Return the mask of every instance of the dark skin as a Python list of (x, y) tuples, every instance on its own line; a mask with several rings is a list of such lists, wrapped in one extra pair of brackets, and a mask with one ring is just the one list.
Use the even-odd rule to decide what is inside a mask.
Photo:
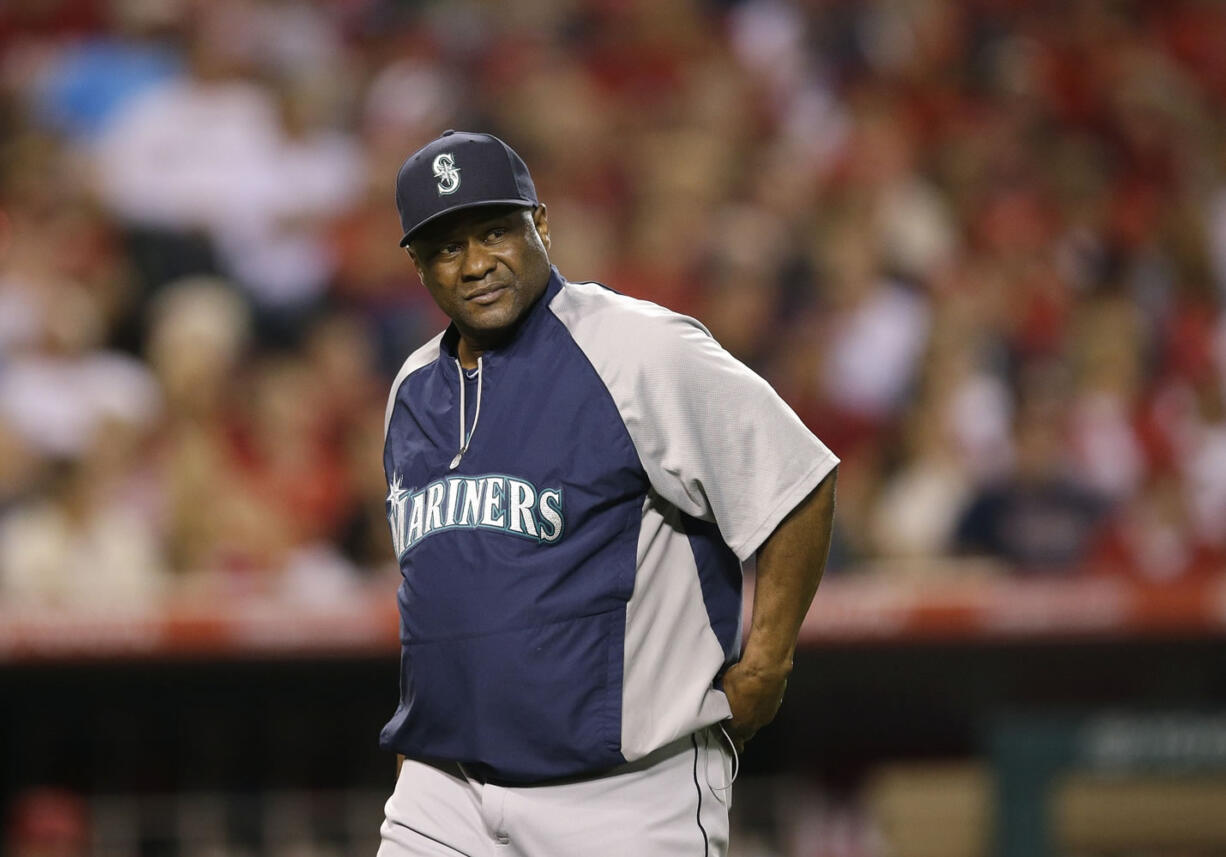
[[(550, 275), (548, 218), (544, 204), (531, 209), (490, 205), (458, 212), (429, 225), (416, 234), (407, 249), (420, 278), (442, 311), (452, 319), (460, 335), (458, 350), (462, 367), (474, 368), (481, 353), (504, 343), (545, 289)], [(799, 629), (821, 579), (829, 547), (833, 516), (836, 475), (834, 471), (784, 519), (756, 552), (757, 570), (753, 610), (740, 661), (727, 670), (721, 682), (733, 715), (725, 725), (739, 749), (776, 715), (791, 671)]]
[(726, 671), (721, 682), (732, 712), (732, 719), (725, 724), (739, 751), (756, 732), (773, 719), (779, 708), (791, 672), (799, 630), (820, 582), (828, 554), (832, 530), (837, 470), (831, 472), (777, 527), (757, 551), (753, 609), (740, 660)]
[(421, 280), (442, 311), (452, 319), (460, 335), (459, 360), (465, 368), (475, 368), (480, 354), (503, 343), (513, 334), (521, 319), (545, 290), (551, 270), (548, 254), (550, 239), (546, 207), (542, 204), (531, 209), (503, 206), (485, 206), (456, 212), (424, 227), (413, 238), (407, 249)]

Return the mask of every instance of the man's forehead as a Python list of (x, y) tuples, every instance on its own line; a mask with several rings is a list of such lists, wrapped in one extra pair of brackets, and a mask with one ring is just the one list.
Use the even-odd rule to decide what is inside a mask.
[(519, 212), (531, 212), (530, 208), (513, 205), (486, 205), (449, 213), (422, 227), (413, 237), (410, 243), (421, 241), (435, 243), (460, 234), (466, 234), (495, 222), (508, 219), (518, 219)]

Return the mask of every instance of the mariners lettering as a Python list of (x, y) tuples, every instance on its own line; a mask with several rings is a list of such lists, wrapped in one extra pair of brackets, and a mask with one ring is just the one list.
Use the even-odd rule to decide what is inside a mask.
[(480, 529), (493, 530), (548, 544), (558, 541), (563, 534), (564, 522), (561, 489), (538, 490), (531, 482), (504, 475), (488, 475), (476, 477), (449, 477), (435, 481), (418, 490), (405, 489), (399, 476), (392, 481), (387, 499), (387, 515), (397, 556), (401, 557), (422, 540), (438, 532), (455, 529)]

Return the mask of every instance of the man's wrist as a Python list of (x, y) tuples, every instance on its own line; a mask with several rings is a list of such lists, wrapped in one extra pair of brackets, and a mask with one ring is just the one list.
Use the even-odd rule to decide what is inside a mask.
[(780, 654), (763, 653), (755, 650), (748, 649), (743, 653), (739, 663), (742, 669), (765, 676), (784, 678), (789, 677), (793, 667), (793, 651)]

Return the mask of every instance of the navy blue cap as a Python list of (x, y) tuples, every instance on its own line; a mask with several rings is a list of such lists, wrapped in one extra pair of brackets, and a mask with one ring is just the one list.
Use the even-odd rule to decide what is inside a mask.
[(525, 163), (513, 149), (492, 134), (447, 131), (410, 156), (400, 168), (396, 181), (396, 202), (404, 234), (399, 246), (406, 246), (417, 229), (450, 212), (485, 205), (518, 205), (529, 207), (538, 205), (535, 188)]

